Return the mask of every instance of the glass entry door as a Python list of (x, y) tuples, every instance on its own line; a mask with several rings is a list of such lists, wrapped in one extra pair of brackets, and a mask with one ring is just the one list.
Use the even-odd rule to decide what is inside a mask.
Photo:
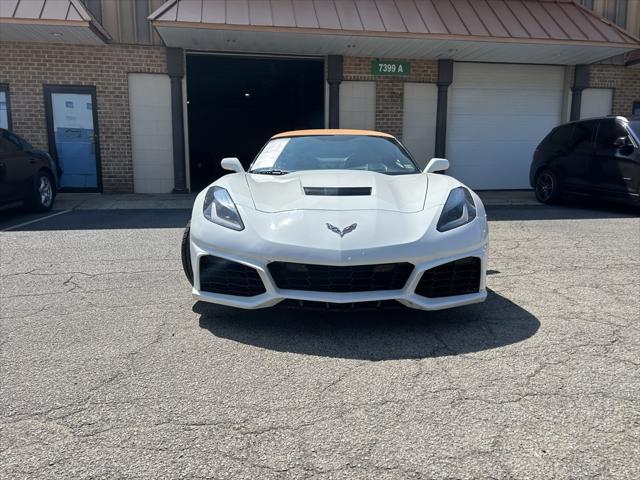
[(45, 93), (47, 104), (47, 120), (49, 132), (49, 142), (50, 150), (62, 172), (60, 179), (60, 188), (70, 191), (101, 191), (99, 160), (98, 135), (95, 99), (95, 89), (91, 87), (68, 87), (45, 87)]

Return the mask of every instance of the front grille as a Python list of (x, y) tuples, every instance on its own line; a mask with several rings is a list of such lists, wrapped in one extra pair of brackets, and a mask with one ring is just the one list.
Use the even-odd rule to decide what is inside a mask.
[(480, 287), (481, 266), (481, 262), (480, 258), (474, 257), (468, 257), (463, 259), (458, 260), (435, 267), (424, 272), (415, 291), (416, 294), (430, 298), (444, 297), (474, 293), (478, 292)]
[(238, 296), (247, 297), (255, 296), (266, 292), (264, 285), (258, 273), (255, 269), (239, 263), (213, 256), (204, 256), (200, 258), (200, 290), (206, 292)]
[(398, 290), (403, 288), (414, 267), (411, 263), (395, 263), (372, 265), (346, 266), (332, 266), (279, 262), (272, 262), (267, 266), (278, 288), (296, 290), (324, 292), (359, 292), (389, 290)]

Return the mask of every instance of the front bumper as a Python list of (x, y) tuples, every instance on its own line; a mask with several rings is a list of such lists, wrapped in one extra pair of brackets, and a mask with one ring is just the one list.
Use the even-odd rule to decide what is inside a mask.
[[(233, 249), (225, 249), (211, 243), (209, 235), (202, 235), (203, 230), (196, 228), (191, 235), (191, 256), (194, 273), (194, 286), (192, 291), (194, 298), (202, 301), (246, 309), (255, 309), (273, 306), (286, 299), (341, 304), (395, 300), (408, 307), (426, 310), (438, 310), (482, 302), (486, 299), (487, 238), (485, 219), (478, 219), (478, 224), (471, 223), (437, 240), (426, 238), (413, 244), (400, 246), (396, 248), (380, 248), (342, 252), (338, 261), (335, 251), (325, 251), (316, 248), (302, 249), (270, 244), (262, 239), (256, 239), (252, 244), (236, 243)], [(404, 287), (400, 290), (375, 291), (342, 293), (278, 289), (266, 265), (274, 261), (282, 261), (298, 263), (312, 263), (322, 265), (360, 265), (399, 262), (409, 262), (415, 266)], [(265, 293), (250, 297), (244, 297), (207, 292), (200, 289), (200, 258), (206, 255), (213, 255), (251, 267), (257, 271), (265, 287)], [(477, 257), (481, 259), (480, 287), (478, 292), (447, 297), (429, 298), (416, 294), (415, 290), (424, 272), (434, 267), (468, 257)], [(224, 240), (219, 239), (222, 245), (226, 246)], [(205, 224), (207, 230), (213, 227)], [(480, 234), (478, 228), (484, 228)]]

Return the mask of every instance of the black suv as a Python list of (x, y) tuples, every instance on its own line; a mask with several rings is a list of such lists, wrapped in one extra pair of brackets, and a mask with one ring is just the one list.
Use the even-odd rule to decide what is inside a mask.
[(15, 134), (5, 129), (0, 128), (0, 206), (21, 201), (30, 209), (34, 211), (47, 211), (52, 208), (57, 190), (58, 169), (51, 157), (47, 152), (34, 149), (27, 141)]
[(581, 120), (557, 126), (544, 138), (535, 151), (530, 171), (530, 184), (534, 188), (536, 197), (541, 203), (552, 203), (559, 201), (564, 193), (596, 195), (615, 200), (631, 201), (640, 205), (640, 119), (628, 119), (624, 117), (605, 117)]

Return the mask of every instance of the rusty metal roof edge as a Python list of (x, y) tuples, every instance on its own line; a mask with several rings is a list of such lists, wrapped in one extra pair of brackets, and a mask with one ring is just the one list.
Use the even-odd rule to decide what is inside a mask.
[(605, 46), (629, 50), (634, 50), (640, 46), (640, 40), (636, 44), (597, 40), (551, 39), (524, 37), (505, 37), (450, 34), (399, 32), (363, 31), (357, 30), (312, 28), (300, 27), (280, 27), (232, 24), (218, 24), (198, 22), (191, 22), (159, 20), (152, 21), (154, 28), (186, 28), (248, 32), (294, 33), (324, 35), (351, 36), (378, 38), (414, 39), (435, 40), (448, 40), (472, 42), (524, 44), (540, 44), (596, 46), (600, 47)]
[[(442, 38), (449, 37), (459, 39), (462, 34), (444, 34), (405, 32), (378, 31), (339, 29), (331, 29), (315, 27), (311, 28), (295, 26), (274, 26), (262, 25), (218, 23), (204, 22), (203, 20), (187, 22), (179, 20), (161, 20), (162, 15), (173, 7), (179, 5), (180, 0), (168, 0), (146, 18), (155, 26), (166, 26), (170, 24), (188, 26), (192, 28), (215, 28), (223, 29), (232, 28), (277, 31), (298, 31), (302, 33), (315, 32), (325, 34), (329, 33), (340, 34), (363, 34), (373, 36), (392, 36), (403, 37), (407, 34), (416, 35), (421, 38)], [(598, 15), (580, 4), (575, 0), (536, 0), (541, 3), (567, 4), (577, 7), (582, 14), (592, 19), (589, 23), (598, 22), (603, 23), (614, 30), (621, 38), (623, 42), (589, 39), (583, 40), (579, 39), (539, 38), (531, 36), (527, 38), (523, 37), (508, 37), (468, 35), (463, 36), (470, 41), (476, 40), (481, 41), (512, 41), (524, 43), (547, 43), (551, 41), (558, 44), (565, 44), (569, 42), (577, 42), (582, 45), (593, 44), (598, 45), (607, 44), (613, 46), (625, 46), (630, 49), (640, 45), (640, 39), (624, 29), (607, 19)], [(516, 0), (501, 0), (507, 2)]]

